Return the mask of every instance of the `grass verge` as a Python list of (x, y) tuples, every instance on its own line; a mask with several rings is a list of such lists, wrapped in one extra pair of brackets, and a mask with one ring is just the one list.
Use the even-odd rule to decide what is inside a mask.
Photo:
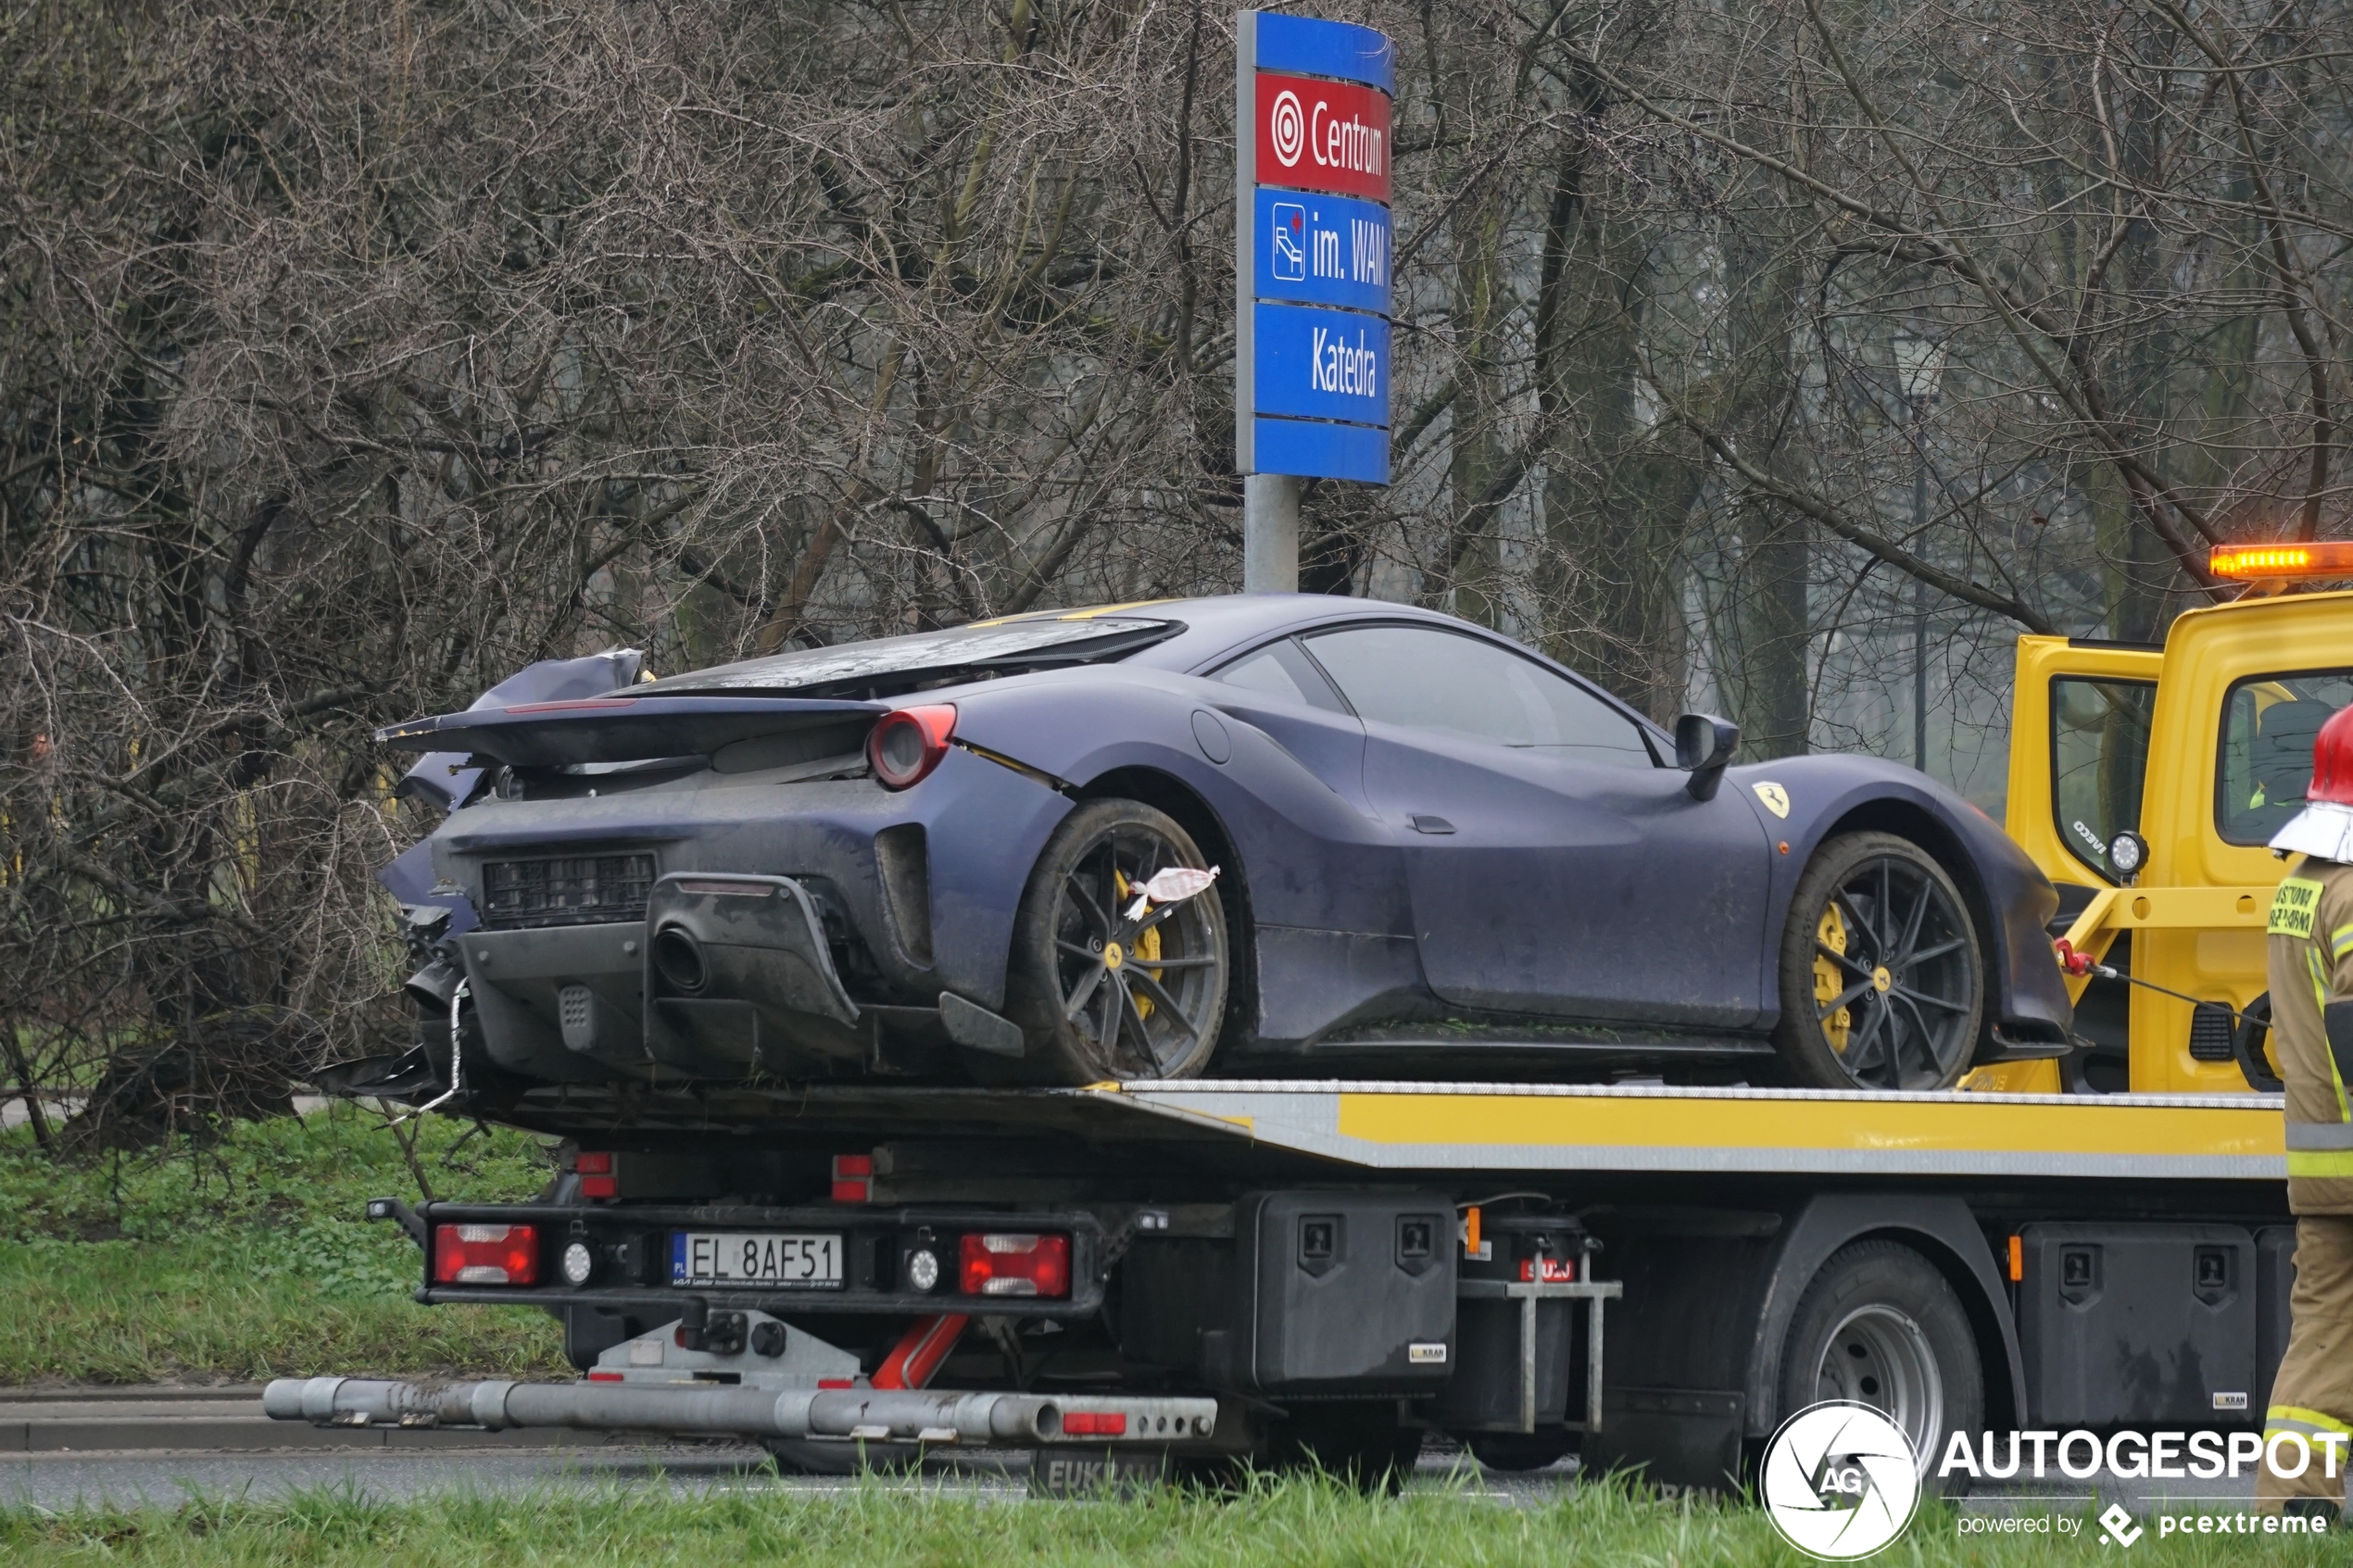
[[(1704, 1500), (1664, 1499), (1606, 1485), (1577, 1488), (1542, 1506), (1515, 1507), (1446, 1491), (1369, 1499), (1315, 1477), (1266, 1481), (1232, 1499), (1173, 1491), (1121, 1501), (1020, 1506), (875, 1485), (828, 1496), (736, 1489), (678, 1498), (662, 1489), (451, 1497), (393, 1505), (325, 1493), (277, 1502), (219, 1502), (151, 1512), (0, 1513), (0, 1553), (58, 1562), (255, 1565), (399, 1562), (409, 1568), (467, 1564), (745, 1563), (924, 1568), (1151, 1564), (1152, 1568), (1279, 1563), (1289, 1568), (1363, 1568), (1366, 1565), (1692, 1564), (1806, 1565), (1755, 1509)], [(1931, 1505), (1878, 1560), (1891, 1568), (2089, 1563), (2116, 1557), (2088, 1523), (2077, 1536), (1961, 1537), (1950, 1512)], [(2179, 1565), (2341, 1563), (2340, 1542), (2220, 1536), (2160, 1540), (2153, 1529), (2132, 1552), (2136, 1563)]]
[(420, 1308), (409, 1299), (420, 1275), (417, 1249), (396, 1227), (359, 1218), (369, 1196), (417, 1196), (420, 1170), (440, 1198), (526, 1199), (543, 1187), (551, 1167), (535, 1138), (429, 1117), (418, 1124), (414, 1166), (379, 1118), (343, 1103), (304, 1118), (230, 1124), (218, 1141), (57, 1162), (36, 1150), (23, 1127), (0, 1139), (0, 1299), (9, 1303), (10, 1332), (0, 1337), (0, 1384), (240, 1380), (327, 1373), (416, 1374), (448, 1370), (510, 1374), (564, 1372), (558, 1326), (542, 1313), (479, 1308)]

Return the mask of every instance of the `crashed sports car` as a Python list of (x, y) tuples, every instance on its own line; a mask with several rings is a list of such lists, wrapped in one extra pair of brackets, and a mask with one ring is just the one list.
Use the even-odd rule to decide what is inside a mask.
[(2070, 1010), (2045, 931), (2057, 895), (2021, 852), (1974, 807), (1916, 771), (1869, 757), (1825, 755), (1734, 766), (1735, 727), (1695, 713), (1667, 732), (1569, 671), (1484, 628), (1407, 607), (1313, 596), (1256, 595), (1047, 612), (648, 678), (631, 652), (533, 666), (466, 710), (385, 728), (378, 740), (426, 757), (408, 787), (449, 808), (437, 832), (386, 872), (415, 935), (422, 1042), (405, 1062), (376, 1064), (344, 1086), (423, 1098), (459, 1086), (901, 1080), (1068, 1085), (1220, 1074), (1667, 1080), (1909, 1089), (1946, 1087), (1976, 1063), (2062, 1054)]

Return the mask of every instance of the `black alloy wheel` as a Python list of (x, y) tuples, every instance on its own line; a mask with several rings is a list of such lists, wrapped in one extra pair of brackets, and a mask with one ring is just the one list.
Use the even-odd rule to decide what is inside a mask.
[(1774, 1040), (1791, 1078), (1803, 1085), (1840, 1089), (1933, 1090), (1949, 1088), (1967, 1072), (1982, 1030), (1985, 970), (1973, 921), (1957, 885), (1938, 863), (1911, 841), (1879, 832), (1840, 835), (1822, 846), (1800, 880), (1782, 940), (1780, 972), (1781, 1013)]
[(1199, 847), (1180, 823), (1152, 807), (1130, 800), (1106, 799), (1084, 803), (1059, 825), (1034, 868), (1017, 920), (1007, 1010), (1024, 1031), (1027, 1051), (1012, 1074), (1028, 1081), (1073, 1085), (1191, 1077), (1203, 1071), (1215, 1048), (1227, 997), (1228, 935), (1218, 884), (1181, 901), (1139, 909), (1142, 886), (1160, 872), (1174, 867), (1207, 868)]

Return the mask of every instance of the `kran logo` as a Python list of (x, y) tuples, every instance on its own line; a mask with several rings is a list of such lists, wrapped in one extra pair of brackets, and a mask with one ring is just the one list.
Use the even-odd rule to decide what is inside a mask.
[(1759, 1486), (1769, 1518), (1789, 1544), (1811, 1556), (1827, 1561), (1851, 1561), (1872, 1555), (1895, 1539), (1908, 1524), (1921, 1493), (1917, 1456), (1906, 1434), (1880, 1411), (1854, 1401), (1825, 1401), (1798, 1411), (1781, 1425), (1766, 1450)]

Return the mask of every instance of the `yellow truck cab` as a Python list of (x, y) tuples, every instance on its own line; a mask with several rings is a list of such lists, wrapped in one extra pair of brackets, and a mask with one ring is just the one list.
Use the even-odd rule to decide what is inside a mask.
[(2265, 914), (2284, 868), (2267, 843), (2302, 806), (2320, 723), (2353, 700), (2353, 592), (2256, 596), (2180, 615), (2162, 646), (2027, 635), (2018, 642), (2007, 828), (2059, 887), (2063, 902), (2053, 931), (2076, 951), (2180, 997), (2119, 980), (2076, 977), (2077, 1035), (2091, 1046), (2069, 1060), (1982, 1069), (1964, 1086), (2027, 1093), (2075, 1088), (2141, 1093), (2246, 1092), (2276, 1073), (2259, 1035), (2240, 1032), (2234, 1015), (2267, 1010)]

